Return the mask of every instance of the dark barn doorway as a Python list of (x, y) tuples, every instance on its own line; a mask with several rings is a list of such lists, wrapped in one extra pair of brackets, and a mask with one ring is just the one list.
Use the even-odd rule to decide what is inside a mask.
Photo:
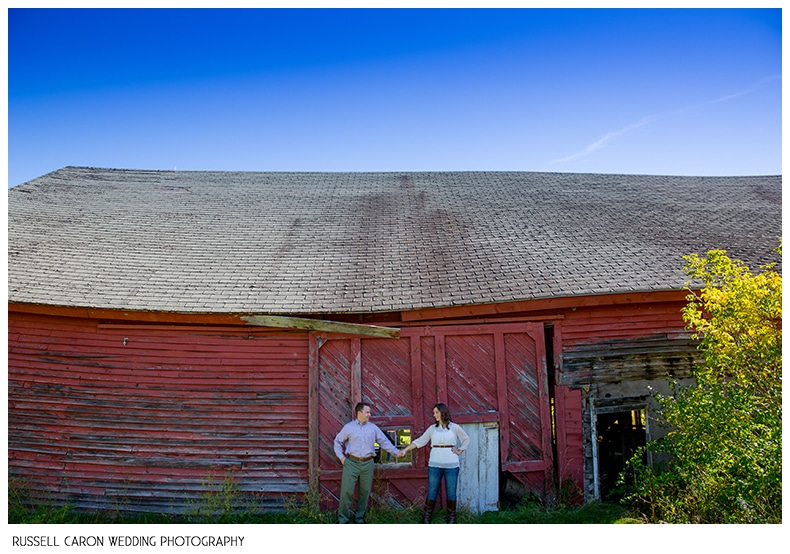
[(608, 411), (597, 414), (596, 426), (598, 461), (598, 497), (605, 500), (618, 499), (617, 483), (619, 476), (626, 466), (626, 462), (630, 459), (638, 448), (646, 445), (646, 413), (644, 407), (620, 411)]

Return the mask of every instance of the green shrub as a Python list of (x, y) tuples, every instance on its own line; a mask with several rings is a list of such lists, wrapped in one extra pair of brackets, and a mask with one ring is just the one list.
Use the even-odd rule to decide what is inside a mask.
[(658, 396), (661, 423), (672, 429), (666, 436), (650, 443), (647, 448), (655, 455), (663, 455), (668, 460), (651, 467), (643, 462), (644, 450), (639, 451), (629, 463), (635, 480), (633, 492), (625, 499), (652, 520), (679, 523), (781, 523), (782, 488), (781, 409), (781, 276), (772, 270), (773, 265), (763, 266), (760, 274), (752, 274), (742, 262), (729, 259), (723, 250), (711, 250), (706, 257), (687, 256), (687, 275), (705, 284), (700, 292), (689, 294), (683, 317), (699, 342), (704, 361), (694, 372), (695, 384), (683, 389), (674, 384), (673, 395)]

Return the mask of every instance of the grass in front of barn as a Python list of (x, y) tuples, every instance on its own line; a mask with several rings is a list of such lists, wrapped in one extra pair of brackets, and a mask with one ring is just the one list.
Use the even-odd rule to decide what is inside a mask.
[[(18, 480), (10, 480), (8, 488), (8, 524), (15, 524), (218, 524), (336, 524), (336, 511), (320, 511), (318, 494), (308, 493), (301, 504), (289, 499), (281, 511), (268, 511), (253, 504), (247, 504), (248, 508), (239, 510), (239, 505), (246, 505), (234, 483), (228, 482), (201, 495), (190, 507), (185, 515), (148, 513), (132, 514), (124, 511), (122, 501), (118, 510), (90, 512), (41, 500), (34, 501), (24, 483)], [(506, 509), (475, 515), (459, 509), (457, 521), (462, 524), (597, 524), (642, 523), (644, 519), (631, 516), (625, 507), (615, 503), (593, 502), (579, 506), (563, 503), (550, 509), (535, 498), (524, 497), (520, 502)], [(422, 519), (422, 502), (402, 508), (374, 506), (368, 509), (367, 522), (373, 524), (409, 524), (420, 523)], [(439, 508), (433, 515), (432, 523), (445, 523), (446, 511)]]
[[(191, 515), (178, 517), (166, 514), (141, 514), (135, 515), (99, 512), (89, 513), (72, 510), (67, 507), (41, 506), (33, 510), (19, 506), (12, 507), (9, 502), (9, 523), (66, 524), (176, 524), (184, 523), (197, 524), (332, 524), (336, 522), (336, 512), (308, 512), (297, 509), (289, 509), (279, 512), (257, 513), (222, 513), (212, 516)], [(520, 506), (510, 509), (476, 515), (460, 511), (458, 521), (462, 524), (597, 524), (642, 523), (637, 519), (629, 517), (625, 509), (617, 504), (595, 502), (576, 507), (546, 508), (536, 504)], [(402, 509), (385, 508), (371, 508), (366, 519), (372, 524), (412, 524), (421, 522), (422, 511), (417, 505)], [(445, 510), (436, 510), (431, 523), (445, 524)]]

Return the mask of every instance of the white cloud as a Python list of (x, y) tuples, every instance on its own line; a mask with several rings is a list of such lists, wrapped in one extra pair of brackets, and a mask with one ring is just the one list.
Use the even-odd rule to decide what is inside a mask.
[(781, 75), (774, 75), (762, 79), (747, 89), (709, 101), (687, 107), (662, 114), (651, 115), (643, 118), (616, 131), (610, 132), (580, 151), (565, 157), (553, 160), (549, 163), (556, 164), (561, 164), (582, 157), (586, 156), (604, 147), (613, 140), (636, 129), (640, 128), (662, 119), (695, 110), (718, 103), (728, 101), (753, 92), (761, 87), (768, 82), (781, 79)]

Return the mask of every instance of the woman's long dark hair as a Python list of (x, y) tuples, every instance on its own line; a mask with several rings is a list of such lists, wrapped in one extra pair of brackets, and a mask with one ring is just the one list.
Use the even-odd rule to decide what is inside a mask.
[(437, 403), (434, 407), (434, 409), (438, 409), (440, 412), (440, 416), (441, 422), (437, 422), (435, 426), (439, 427), (441, 423), (448, 427), (452, 419), (449, 409), (445, 404), (441, 403)]

